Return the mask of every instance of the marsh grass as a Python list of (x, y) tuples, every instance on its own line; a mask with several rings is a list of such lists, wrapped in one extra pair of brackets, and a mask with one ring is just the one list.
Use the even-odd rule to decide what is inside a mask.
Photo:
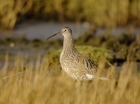
[[(28, 58), (27, 57), (23, 57), (17, 56), (14, 61), (14, 65), (7, 70), (9, 62), (8, 59), (8, 55), (6, 55), (5, 65), (4, 66), (0, 71), (0, 103), (3, 104), (94, 104), (92, 103), (99, 104), (139, 104), (140, 102), (139, 95), (140, 97), (140, 73), (137, 72), (137, 68), (135, 64), (136, 63), (128, 62), (124, 63), (123, 67), (122, 67), (120, 72), (116, 73), (115, 68), (115, 66), (111, 68), (108, 72), (108, 76), (111, 75), (116, 76), (116, 74), (118, 74), (118, 77), (113, 77), (109, 80), (107, 81), (103, 81), (96, 79), (92, 81), (77, 81), (71, 78), (65, 73), (60, 69), (58, 61), (51, 60), (51, 56), (47, 55), (46, 57), (42, 58), (39, 56), (36, 58), (35, 63), (29, 62), (31, 63), (25, 64)], [(51, 61), (54, 63), (52, 67), (50, 67), (49, 63), (48, 65), (49, 61)], [(8, 77), (4, 79), (3, 80), (4, 77)], [(104, 63), (99, 63), (102, 64)]]
[(67, 21), (71, 21), (75, 22), (76, 21), (81, 22), (88, 21), (97, 25), (98, 26), (114, 26), (130, 24), (138, 26), (140, 25), (140, 18), (139, 14), (140, 8), (140, 4), (139, 0), (123, 0), (125, 1), (119, 0), (112, 0), (114, 1), (106, 0), (85, 0), (87, 1), (81, 0), (66, 0), (68, 1), (62, 0), (35, 0), (10, 0), (6, 1), (0, 0), (0, 23), (2, 24), (0, 27), (3, 28), (13, 29), (16, 23), (22, 22), (30, 19), (37, 20), (45, 20), (49, 21), (50, 20), (62, 22)]

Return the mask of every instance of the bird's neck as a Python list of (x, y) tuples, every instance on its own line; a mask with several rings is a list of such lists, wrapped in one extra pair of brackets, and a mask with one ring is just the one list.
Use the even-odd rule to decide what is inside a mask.
[(73, 40), (72, 36), (66, 36), (68, 37), (64, 37), (63, 46), (63, 52), (66, 53), (64, 52), (68, 53), (71, 52), (76, 51)]

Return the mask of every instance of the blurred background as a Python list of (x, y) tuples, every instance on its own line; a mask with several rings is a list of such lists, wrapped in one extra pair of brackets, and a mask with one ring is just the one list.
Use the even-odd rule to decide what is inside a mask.
[(18, 24), (24, 23), (25, 22), (34, 20), (35, 21), (42, 21), (51, 22), (49, 21), (58, 22), (72, 22), (77, 23), (90, 22), (90, 23), (100, 27), (109, 27), (124, 26), (128, 26), (128, 24), (134, 26), (139, 26), (140, 24), (140, 14), (139, 16), (140, 10), (140, 1), (138, 0), (127, 0), (123, 1), (119, 0), (86, 0), (88, 1), (80, 0), (52, 0), (10, 0), (6, 1), (0, 0), (0, 21), (1, 25), (0, 27), (3, 29), (12, 29)]
[(76, 45), (89, 45), (99, 47), (103, 47), (113, 51), (115, 59), (126, 60), (132, 60), (139, 61), (140, 59), (140, 14), (140, 0), (80, 0), (4, 0), (6, 1), (0, 0), (0, 50), (1, 66), (5, 59), (5, 54), (9, 53), (11, 61), (14, 56), (18, 54), (22, 56), (26, 55), (29, 57), (35, 57), (36, 55), (40, 55), (44, 56), (48, 50), (53, 49), (51, 48), (57, 49), (58, 47), (62, 47), (62, 37), (60, 36), (55, 37), (49, 41), (46, 41), (46, 38), (56, 32), (60, 31), (61, 28), (66, 26), (71, 28), (73, 31), (73, 36), (75, 40)]

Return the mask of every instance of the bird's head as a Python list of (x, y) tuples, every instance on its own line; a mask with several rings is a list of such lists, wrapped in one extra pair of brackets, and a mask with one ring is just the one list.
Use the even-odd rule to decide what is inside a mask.
[(63, 35), (65, 37), (71, 36), (72, 35), (72, 31), (69, 27), (66, 27), (62, 28), (60, 32), (54, 34), (47, 38), (47, 40), (54, 36), (59, 35)]

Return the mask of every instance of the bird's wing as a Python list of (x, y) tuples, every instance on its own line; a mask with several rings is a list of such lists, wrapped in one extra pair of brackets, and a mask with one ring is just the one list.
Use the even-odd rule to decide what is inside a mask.
[(89, 60), (91, 59), (85, 58), (83, 59), (84, 63), (85, 64), (83, 64), (85, 69), (87, 72), (87, 73), (91, 74), (95, 74), (97, 71), (97, 66), (92, 62), (94, 61)]
[(83, 72), (81, 73), (94, 74), (97, 70), (97, 66), (89, 59), (85, 57), (80, 54), (76, 56), (75, 59), (76, 66), (75, 67), (77, 66), (77, 69), (79, 69), (79, 71)]

